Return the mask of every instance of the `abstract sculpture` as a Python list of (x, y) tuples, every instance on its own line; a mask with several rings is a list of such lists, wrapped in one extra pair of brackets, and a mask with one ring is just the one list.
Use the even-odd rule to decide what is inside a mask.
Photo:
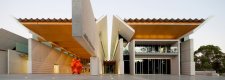
[(82, 65), (80, 61), (81, 60), (73, 59), (71, 63), (72, 74), (80, 74), (82, 70)]

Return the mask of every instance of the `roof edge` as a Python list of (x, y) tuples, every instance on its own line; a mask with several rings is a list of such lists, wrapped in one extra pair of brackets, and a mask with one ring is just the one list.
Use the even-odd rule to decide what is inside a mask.
[(72, 19), (64, 18), (57, 18), (59, 19), (55, 18), (46, 18), (48, 19), (44, 18), (18, 18), (17, 20), (20, 22), (72, 22)]
[(175, 18), (169, 18), (171, 19), (166, 18), (162, 19), (164, 18), (151, 18), (153, 19), (149, 18), (130, 18), (126, 19), (125, 17), (124, 22), (129, 23), (151, 23), (164, 22), (168, 22), (172, 23), (170, 22), (177, 23), (201, 23), (205, 21), (205, 19), (201, 18), (200, 19), (196, 18), (192, 19), (192, 18), (187, 19), (185, 18), (181, 19), (179, 18), (173, 19)]

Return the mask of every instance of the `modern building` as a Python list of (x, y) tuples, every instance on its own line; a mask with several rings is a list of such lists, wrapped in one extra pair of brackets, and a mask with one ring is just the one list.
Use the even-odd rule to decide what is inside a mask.
[(203, 19), (146, 19), (125, 19), (123, 20), (116, 16), (113, 16), (113, 23), (111, 52), (112, 54), (111, 59), (116, 60), (116, 71), (120, 74), (158, 74), (191, 75), (195, 75), (195, 63), (193, 59), (194, 55), (193, 46), (193, 39), (189, 39), (189, 35), (193, 33), (205, 20)]
[[(91, 6), (89, 0), (73, 0), (73, 14), (72, 19), (43, 19), (45, 18), (37, 19), (39, 18), (34, 19), (32, 18), (28, 19), (26, 18), (22, 19), (18, 19), (18, 23), (22, 24), (23, 26), (29, 30), (30, 34), (32, 34), (32, 38), (25, 38), (20, 35), (15, 34), (15, 32), (11, 32), (1, 28), (0, 34), (1, 33), (0, 43), (1, 55), (4, 55), (1, 61), (1, 65), (0, 70), (5, 70), (0, 72), (6, 74), (12, 72), (8, 70), (15, 69), (13, 68), (9, 68), (13, 65), (17, 69), (12, 73), (30, 73), (34, 74), (39, 73), (71, 73), (71, 62), (73, 58), (80, 59), (83, 65), (83, 69), (82, 73), (87, 74), (95, 75), (102, 74), (102, 64), (105, 58), (104, 56), (107, 56), (107, 25), (107, 19), (104, 15), (102, 18), (96, 20), (93, 14)], [(19, 56), (18, 60), (11, 64), (10, 61), (14, 61), (14, 58), (7, 58), (6, 56), (11, 54), (13, 51), (17, 57)], [(19, 53), (24, 54), (25, 57), (21, 57)], [(5, 35), (7, 34), (13, 34), (15, 35)], [(0, 26), (7, 26), (1, 24)], [(27, 52), (20, 52), (24, 50)], [(7, 27), (12, 27), (11, 25)], [(22, 60), (23, 62), (19, 62)]]
[(27, 66), (28, 56), (27, 58), (28, 50), (28, 41), (27, 39), (22, 37), (18, 35), (8, 31), (2, 28), (0, 28), (0, 74), (22, 73), (26, 73), (27, 71)]
[[(25, 38), (12, 32), (0, 28), (0, 50), (2, 56), (0, 56), (0, 73), (10, 74), (13, 73), (30, 73), (34, 74), (41, 73), (46, 73), (50, 74), (55, 73), (72, 73), (71, 70), (70, 64), (73, 58), (80, 59), (83, 66), (82, 74), (98, 75), (102, 74), (170, 74), (181, 75), (179, 74), (190, 75), (195, 75), (195, 64), (193, 60), (193, 39), (189, 39), (188, 36), (196, 30), (204, 21), (204, 19), (126, 19), (122, 20), (117, 16), (113, 16), (112, 33), (112, 43), (108, 44), (107, 17), (105, 16), (98, 19), (95, 19), (90, 2), (90, 0), (72, 0), (72, 19), (46, 19), (30, 18), (18, 19), (19, 23), (29, 30), (29, 33), (32, 34), (32, 38)], [(111, 50), (109, 56), (108, 53), (109, 50)], [(112, 48), (108, 49), (108, 45)]]

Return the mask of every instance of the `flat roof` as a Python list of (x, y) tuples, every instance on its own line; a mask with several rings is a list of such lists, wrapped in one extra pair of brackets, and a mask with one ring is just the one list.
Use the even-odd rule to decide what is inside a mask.
[(17, 43), (21, 43), (27, 45), (28, 44), (28, 40), (25, 38), (18, 35), (14, 33), (9, 31), (2, 28), (0, 28), (0, 39), (1, 37), (0, 42), (0, 51), (5, 50), (11, 49), (15, 48)]
[(21, 19), (23, 18), (21, 18), (17, 19), (21, 22), (71, 22), (72, 24), (72, 19), (63, 18), (65, 19), (59, 18), (60, 19), (52, 18), (46, 18), (48, 19), (43, 18), (39, 19), (40, 18), (28, 18), (30, 19), (26, 18)]
[(76, 41), (72, 35), (72, 19), (39, 19), (28, 19), (24, 18), (26, 19), (18, 19), (20, 22), (30, 30), (36, 34), (40, 36), (45, 40), (57, 45), (57, 47), (61, 47), (66, 50), (72, 52), (70, 53), (74, 53), (77, 57), (86, 58), (90, 58), (91, 55)]
[(135, 33), (132, 39), (178, 39), (185, 35), (185, 34), (189, 34), (188, 35), (201, 24), (206, 20), (203, 19), (172, 19), (160, 19), (162, 18), (157, 19), (153, 18), (154, 19), (148, 19), (150, 18), (145, 19), (141, 18), (142, 19), (136, 19), (138, 18), (133, 19), (129, 18), (130, 19), (124, 19), (124, 23), (125, 22), (132, 27), (135, 31)]

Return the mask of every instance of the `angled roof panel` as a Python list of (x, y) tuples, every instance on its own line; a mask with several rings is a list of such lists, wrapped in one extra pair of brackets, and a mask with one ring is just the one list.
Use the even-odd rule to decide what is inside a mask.
[(135, 30), (123, 21), (123, 20), (116, 16), (113, 16), (113, 28), (117, 30), (115, 31), (118, 31), (120, 35), (124, 37), (127, 41), (130, 41), (135, 32)]
[(151, 19), (147, 18), (148, 19), (140, 19), (134, 18), (136, 19), (125, 19), (124, 21), (134, 29), (135, 29), (135, 33), (133, 37), (133, 39), (178, 39), (184, 36), (185, 35), (189, 35), (194, 30), (201, 24), (206, 20), (202, 19), (166, 19), (160, 19), (162, 18), (156, 19), (155, 18)]
[(104, 59), (107, 60), (109, 58), (108, 53), (108, 38), (107, 23), (107, 16), (104, 16), (102, 17), (96, 21), (97, 26), (99, 30), (99, 36), (101, 40), (101, 45), (103, 49), (104, 54), (102, 55), (104, 55)]
[(125, 40), (130, 41), (132, 38), (135, 32), (133, 28), (131, 27), (118, 17), (117, 16), (113, 16), (112, 30), (112, 34), (111, 38), (112, 36), (111, 47), (111, 54), (110, 52), (111, 56), (111, 59), (115, 53), (115, 52), (118, 42), (119, 35), (121, 35)]
[(12, 49), (16, 47), (16, 43), (20, 43), (28, 45), (26, 44), (28, 44), (28, 40), (27, 39), (20, 36), (11, 32), (6, 30), (2, 28), (0, 28), (0, 49), (3, 50)]
[(25, 26), (32, 32), (40, 36), (42, 37), (40, 38), (44, 38), (44, 40), (51, 42), (63, 48), (72, 53), (73, 53), (79, 57), (84, 58), (89, 58), (90, 56), (90, 54), (75, 40), (72, 35), (72, 22), (70, 21), (63, 21), (59, 22), (58, 20), (50, 21), (44, 20), (40, 21), (40, 20), (35, 21), (31, 20), (23, 21), (25, 19), (20, 19), (21, 23)]

